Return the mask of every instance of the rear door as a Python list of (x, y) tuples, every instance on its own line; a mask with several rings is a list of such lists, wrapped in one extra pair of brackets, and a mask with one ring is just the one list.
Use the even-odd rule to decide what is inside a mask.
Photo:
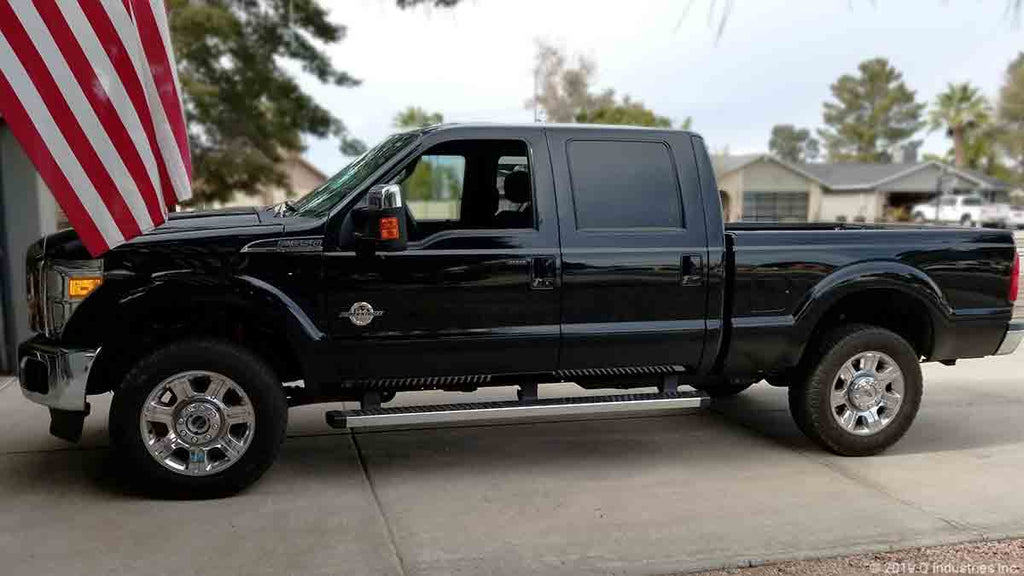
[(707, 241), (694, 152), (688, 134), (635, 130), (605, 130), (551, 129), (548, 134), (554, 170), (562, 252), (562, 349), (559, 366), (563, 370), (617, 367), (645, 367), (681, 365), (691, 370), (699, 364), (706, 331)]

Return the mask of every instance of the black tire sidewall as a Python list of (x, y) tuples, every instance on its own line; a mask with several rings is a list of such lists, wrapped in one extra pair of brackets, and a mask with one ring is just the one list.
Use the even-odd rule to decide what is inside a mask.
[[(142, 359), (132, 367), (115, 393), (109, 416), (109, 430), (113, 447), (130, 467), (124, 470), (141, 482), (140, 487), (146, 491), (178, 498), (187, 497), (201, 498), (225, 496), (241, 490), (259, 478), (274, 461), (283, 441), (287, 424), (287, 403), (279, 381), (269, 366), (247, 350), (231, 343), (214, 340), (195, 340), (171, 344)], [(221, 472), (208, 476), (186, 476), (165, 468), (150, 455), (142, 438), (139, 422), (143, 404), (154, 387), (173, 375), (190, 370), (202, 370), (221, 374), (231, 379), (244, 390), (253, 406), (256, 422), (254, 435), (247, 450), (237, 462)]]
[[(919, 408), (923, 392), (923, 384), (918, 355), (907, 341), (891, 331), (871, 326), (854, 326), (834, 332), (831, 338), (826, 338), (826, 349), (822, 350), (817, 363), (810, 369), (805, 385), (791, 391), (790, 399), (795, 419), (800, 429), (827, 449), (840, 455), (859, 456), (877, 454), (895, 443), (906, 433), (913, 421)], [(889, 356), (898, 364), (904, 378), (904, 393), (902, 402), (895, 418), (878, 433), (868, 436), (855, 435), (842, 428), (833, 417), (830, 398), (835, 377), (844, 363), (857, 354), (865, 351), (879, 351)]]

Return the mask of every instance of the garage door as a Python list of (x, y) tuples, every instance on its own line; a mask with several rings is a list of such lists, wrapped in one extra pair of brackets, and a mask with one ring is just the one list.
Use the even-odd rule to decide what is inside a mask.
[(763, 222), (807, 222), (808, 206), (808, 192), (765, 192), (749, 191), (744, 193), (743, 210), (742, 220), (746, 221)]

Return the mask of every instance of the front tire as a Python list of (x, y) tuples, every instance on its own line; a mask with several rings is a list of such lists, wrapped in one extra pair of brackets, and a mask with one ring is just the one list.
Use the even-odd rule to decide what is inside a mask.
[(829, 451), (843, 456), (865, 456), (879, 453), (896, 443), (907, 431), (915, 418), (922, 397), (923, 387), (918, 355), (905, 339), (886, 329), (865, 325), (851, 325), (838, 328), (826, 335), (818, 349), (811, 352), (805, 366), (806, 378), (789, 389), (790, 410), (799, 428), (810, 438)]
[(196, 340), (175, 343), (158, 350), (133, 366), (114, 395), (109, 416), (110, 437), (117, 457), (146, 490), (158, 495), (201, 498), (225, 496), (240, 491), (257, 480), (275, 460), (285, 435), (287, 420), (287, 404), (281, 384), (271, 368), (261, 359), (242, 347), (220, 340)]

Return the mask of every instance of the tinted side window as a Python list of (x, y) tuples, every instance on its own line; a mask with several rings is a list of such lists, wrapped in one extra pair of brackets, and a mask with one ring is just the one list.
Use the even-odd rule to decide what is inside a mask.
[(466, 157), (459, 155), (426, 154), (420, 158), (412, 172), (401, 184), (409, 209), (417, 220), (428, 221), (447, 221), (459, 219), (466, 168)]
[(534, 228), (533, 181), (527, 144), (520, 140), (453, 140), (434, 145), (402, 168), (389, 182), (401, 185), (409, 215), (409, 241), (420, 241), (436, 234), (458, 230), (501, 230)]
[(573, 141), (568, 144), (568, 154), (576, 216), (577, 229), (597, 229), (681, 228), (683, 220), (678, 181), (668, 147), (664, 143), (615, 141)]

